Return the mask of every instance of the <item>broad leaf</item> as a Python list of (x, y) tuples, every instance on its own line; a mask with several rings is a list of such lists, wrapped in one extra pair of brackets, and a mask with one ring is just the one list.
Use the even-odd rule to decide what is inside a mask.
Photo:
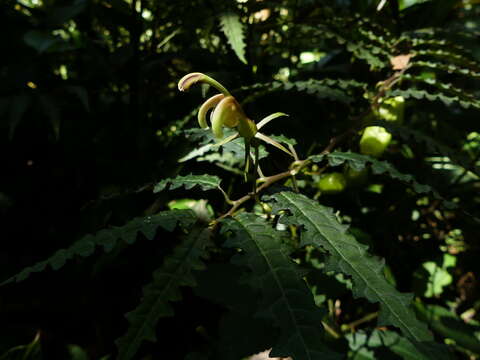
[(418, 342), (432, 340), (432, 336), (425, 325), (416, 318), (411, 308), (412, 295), (399, 293), (385, 278), (383, 274), (384, 261), (372, 256), (367, 252), (368, 246), (361, 244), (351, 235), (347, 231), (347, 226), (340, 224), (334, 214), (333, 209), (324, 206), (300, 194), (289, 192), (282, 192), (274, 195), (273, 211), (277, 213), (282, 210), (288, 210), (291, 216), (283, 216), (281, 221), (286, 224), (302, 225), (305, 229), (301, 236), (301, 246), (310, 245), (326, 250), (330, 254), (327, 258), (325, 271), (331, 271), (340, 272), (352, 277), (353, 283), (353, 293), (355, 297), (363, 297), (372, 302), (380, 302), (381, 310), (379, 318), (379, 325), (393, 325), (397, 327), (409, 338)]
[(130, 324), (127, 334), (117, 340), (118, 354), (117, 360), (126, 360), (133, 359), (144, 340), (156, 341), (156, 325), (160, 318), (174, 316), (170, 301), (181, 301), (180, 286), (195, 286), (196, 282), (192, 272), (196, 270), (203, 270), (205, 266), (202, 259), (208, 256), (206, 249), (210, 242), (211, 233), (209, 229), (193, 229), (185, 239), (174, 249), (173, 254), (166, 258), (163, 265), (153, 273), (153, 281), (143, 288), (143, 297), (138, 307), (125, 315)]
[(280, 329), (280, 338), (276, 341), (270, 354), (271, 357), (286, 357), (290, 356), (296, 359), (333, 359), (341, 357), (330, 351), (322, 344), (323, 330), (321, 324), (322, 312), (315, 306), (311, 293), (302, 278), (297, 266), (289, 257), (289, 251), (286, 245), (282, 243), (282, 233), (273, 229), (272, 225), (263, 219), (253, 214), (241, 214), (234, 219), (225, 220), (222, 231), (233, 232), (224, 245), (226, 247), (242, 249), (242, 253), (236, 255), (231, 259), (235, 264), (246, 266), (253, 272), (245, 278), (249, 284), (260, 291), (261, 297), (260, 315), (269, 319)]

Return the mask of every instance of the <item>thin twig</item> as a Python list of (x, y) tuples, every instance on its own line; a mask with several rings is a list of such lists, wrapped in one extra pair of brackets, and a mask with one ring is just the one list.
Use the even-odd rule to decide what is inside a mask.
[(362, 324), (370, 321), (378, 317), (379, 312), (376, 312), (365, 315), (364, 317), (363, 317), (348, 324), (347, 323), (348, 327), (352, 330), (355, 330), (355, 328)]

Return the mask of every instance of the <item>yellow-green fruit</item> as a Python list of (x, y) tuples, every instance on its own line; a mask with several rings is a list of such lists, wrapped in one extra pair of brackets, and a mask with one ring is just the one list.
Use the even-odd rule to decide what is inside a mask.
[(321, 193), (328, 194), (336, 194), (341, 192), (346, 188), (347, 182), (343, 174), (336, 172), (323, 175), (320, 179), (316, 184)]
[(360, 151), (362, 154), (369, 155), (375, 157), (379, 157), (382, 155), (389, 144), (392, 138), (392, 136), (385, 128), (377, 126), (370, 126), (365, 128), (360, 141)]

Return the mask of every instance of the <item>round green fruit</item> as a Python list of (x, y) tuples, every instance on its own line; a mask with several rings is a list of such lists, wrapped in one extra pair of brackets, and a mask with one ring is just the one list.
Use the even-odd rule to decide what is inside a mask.
[(369, 155), (375, 157), (379, 157), (382, 155), (389, 144), (392, 138), (392, 136), (385, 128), (377, 126), (370, 126), (365, 128), (360, 141), (360, 151), (362, 154)]
[(336, 172), (323, 175), (317, 183), (316, 185), (319, 190), (324, 194), (336, 194), (342, 192), (345, 188), (347, 184), (346, 178), (343, 174)]

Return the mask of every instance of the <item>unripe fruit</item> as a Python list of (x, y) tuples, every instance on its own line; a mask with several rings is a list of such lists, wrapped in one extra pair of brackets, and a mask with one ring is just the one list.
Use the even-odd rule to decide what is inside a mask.
[[(363, 154), (375, 157), (380, 157), (384, 152), (393, 137), (385, 128), (377, 126), (370, 126), (365, 128), (360, 141), (360, 152)], [(375, 113), (376, 116), (386, 121), (397, 122), (403, 122), (405, 106), (405, 99), (401, 96), (385, 99)]]
[(324, 194), (336, 194), (341, 192), (346, 188), (347, 182), (343, 174), (336, 172), (323, 175), (317, 183), (316, 185), (319, 190)]
[(368, 172), (367, 168), (365, 168), (361, 170), (356, 170), (349, 166), (346, 166), (345, 170), (344, 171), (344, 175), (346, 179), (349, 186), (361, 186), (365, 184), (367, 182), (368, 178)]
[(391, 140), (392, 136), (385, 128), (377, 126), (370, 126), (365, 128), (360, 141), (360, 151), (362, 154), (369, 155), (375, 157), (380, 157), (383, 153), (389, 144)]

